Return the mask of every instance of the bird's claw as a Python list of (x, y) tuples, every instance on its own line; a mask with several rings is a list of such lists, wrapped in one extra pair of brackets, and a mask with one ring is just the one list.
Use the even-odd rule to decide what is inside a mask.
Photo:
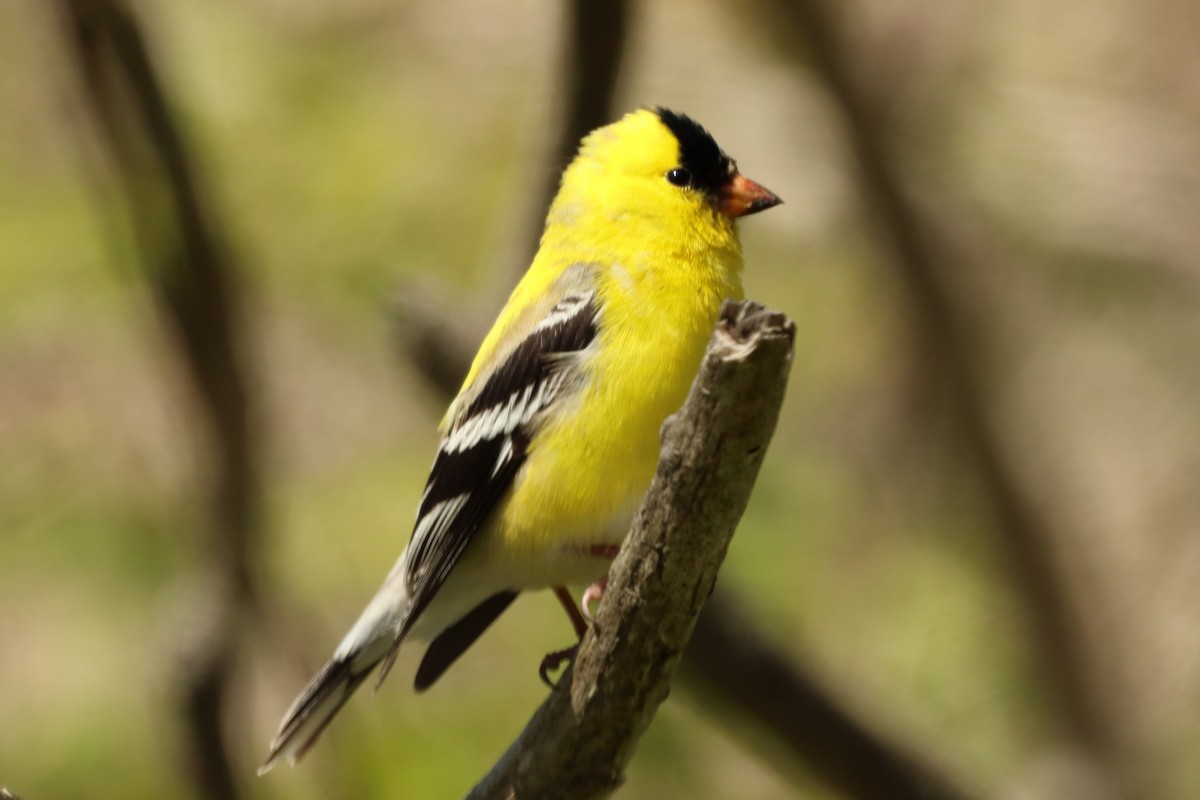
[(590, 604), (602, 600), (606, 589), (607, 581), (607, 575), (588, 586), (581, 597), (580, 602), (580, 608), (584, 617), (589, 621), (593, 620)]
[(566, 662), (574, 658), (580, 645), (576, 644), (562, 650), (551, 652), (544, 657), (539, 667), (539, 677), (551, 689), (557, 688), (557, 684), (549, 678), (549, 673), (556, 671)]

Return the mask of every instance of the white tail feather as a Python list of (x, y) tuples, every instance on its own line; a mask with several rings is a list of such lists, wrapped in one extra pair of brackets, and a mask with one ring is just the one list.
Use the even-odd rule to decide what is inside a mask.
[(401, 617), (407, 604), (407, 597), (401, 580), (403, 557), (341, 642), (334, 655), (312, 679), (285, 714), (266, 759), (257, 772), (262, 776), (282, 758), (296, 764), (316, 742), (337, 713), (357, 688), (396, 643), (396, 620)]
[(325, 664), (295, 701), (284, 717), (279, 730), (271, 744), (268, 756), (257, 772), (261, 775), (266, 773), (282, 758), (294, 766), (316, 742), (337, 713), (361, 683), (372, 671), (387, 651), (391, 640), (380, 638), (364, 651), (345, 659), (336, 657)]

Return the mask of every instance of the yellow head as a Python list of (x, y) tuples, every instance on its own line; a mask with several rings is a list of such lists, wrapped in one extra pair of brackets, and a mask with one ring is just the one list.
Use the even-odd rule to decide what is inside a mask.
[(578, 155), (563, 175), (562, 185), (549, 214), (547, 234), (558, 225), (578, 238), (581, 232), (620, 232), (626, 240), (637, 240), (642, 247), (675, 249), (705, 247), (737, 249), (734, 219), (777, 205), (780, 201), (775, 195), (739, 174), (734, 161), (724, 153), (705, 129), (686, 116), (661, 108), (639, 110), (586, 136)]

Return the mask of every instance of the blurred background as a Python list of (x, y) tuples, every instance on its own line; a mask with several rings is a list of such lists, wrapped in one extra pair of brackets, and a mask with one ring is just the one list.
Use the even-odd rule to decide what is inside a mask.
[[(781, 423), (714, 597), (739, 623), (702, 626), (671, 697), (640, 744), (621, 797), (745, 798), (956, 797), (1035, 798), (1200, 797), (1200, 203), (1200, 6), (1188, 0), (1018, 0), (553, 2), (457, 0), (8, 0), (0, 11), (0, 563), (0, 784), (27, 798), (364, 798), (462, 796), (489, 769), (546, 694), (535, 673), (542, 654), (569, 644), (571, 629), (550, 596), (526, 596), (426, 695), (408, 689), (421, 648), (408, 648), (378, 696), (362, 691), (300, 768), (253, 777), (283, 710), (338, 641), (406, 543), (448, 391), (530, 254), (553, 182), (582, 131), (643, 105), (665, 105), (701, 120), (743, 169), (787, 203), (743, 224), (747, 295), (790, 313), (798, 325), (796, 358)], [(749, 646), (778, 660), (771, 680), (751, 673)]]

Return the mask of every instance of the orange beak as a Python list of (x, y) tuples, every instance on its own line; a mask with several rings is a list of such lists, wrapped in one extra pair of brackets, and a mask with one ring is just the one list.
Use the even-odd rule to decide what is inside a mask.
[(768, 209), (783, 202), (779, 197), (755, 182), (746, 178), (736, 171), (726, 184), (719, 191), (718, 208), (721, 213), (733, 218), (744, 216)]

